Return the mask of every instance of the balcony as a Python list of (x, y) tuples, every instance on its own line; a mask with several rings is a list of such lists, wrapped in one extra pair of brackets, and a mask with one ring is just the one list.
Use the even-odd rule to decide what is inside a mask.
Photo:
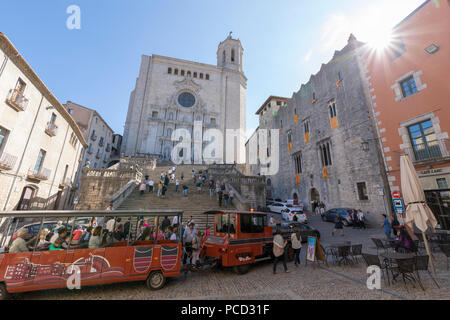
[(6, 153), (2, 153), (0, 157), (0, 171), (5, 170), (3, 171), (12, 170), (17, 160), (17, 157)]
[(46, 134), (52, 137), (56, 135), (57, 131), (57, 127), (58, 128), (53, 122), (48, 122), (45, 131)]
[(87, 153), (90, 154), (94, 153), (93, 152), (91, 149), (87, 149)]
[(29, 169), (27, 177), (30, 180), (38, 182), (41, 181), (48, 180), (51, 174), (51, 172), (49, 169), (43, 168), (42, 169), (38, 171)]
[(96, 159), (100, 159), (101, 157), (99, 153), (97, 151), (96, 157), (95, 155)]
[(103, 139), (100, 139), (99, 143), (99, 147), (103, 147), (104, 146), (104, 142)]
[(450, 157), (448, 150), (450, 150), (450, 139), (444, 139), (438, 140), (429, 141), (419, 144), (417, 143), (406, 150), (409, 155), (413, 161), (414, 165), (422, 165), (426, 164), (439, 162), (444, 161), (449, 161)]
[(91, 138), (92, 141), (96, 141), (97, 139), (97, 135), (93, 134), (92, 134), (90, 138)]
[(105, 152), (110, 152), (111, 150), (111, 148), (109, 144), (108, 144), (105, 150), (107, 151)]
[(67, 187), (71, 187), (71, 179), (69, 178), (67, 178), (59, 184), (59, 188), (63, 189)]
[(6, 103), (15, 110), (19, 112), (20, 111), (25, 111), (27, 107), (29, 100), (24, 96), (22, 92), (21, 92), (16, 89), (11, 89), (9, 92), (8, 97), (7, 95)]

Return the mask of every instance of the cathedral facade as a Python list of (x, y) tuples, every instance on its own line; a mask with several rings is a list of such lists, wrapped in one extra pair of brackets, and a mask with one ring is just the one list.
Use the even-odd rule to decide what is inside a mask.
[[(241, 163), (245, 153), (246, 95), (247, 79), (243, 72), (243, 48), (240, 41), (230, 36), (219, 44), (217, 52), (217, 66), (155, 55), (143, 57), (135, 89), (131, 93), (123, 140), (122, 151), (125, 156), (138, 157), (156, 157), (170, 161), (173, 149), (187, 163), (193, 163), (204, 155), (203, 150), (216, 139), (223, 139), (223, 144), (218, 144), (218, 149), (210, 152), (209, 157), (216, 158), (214, 162), (221, 163), (219, 158), (228, 159), (232, 158)], [(243, 137), (233, 138), (234, 146), (227, 156), (225, 148), (228, 139), (232, 140), (224, 132), (228, 129), (241, 130)], [(179, 150), (180, 143), (185, 137), (179, 139), (177, 129), (187, 133), (191, 139), (184, 149)]]

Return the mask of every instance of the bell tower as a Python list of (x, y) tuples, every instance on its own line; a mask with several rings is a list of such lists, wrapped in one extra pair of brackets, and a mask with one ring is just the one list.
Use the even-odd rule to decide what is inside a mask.
[(241, 43), (239, 39), (233, 39), (231, 31), (229, 35), (225, 40), (219, 44), (217, 54), (217, 66), (222, 67), (227, 69), (231, 69), (236, 71), (243, 72), (243, 66), (242, 62), (243, 52), (243, 48)]

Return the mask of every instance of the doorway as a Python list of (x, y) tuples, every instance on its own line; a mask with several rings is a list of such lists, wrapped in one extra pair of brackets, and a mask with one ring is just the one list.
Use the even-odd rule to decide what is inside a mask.
[(36, 189), (29, 186), (25, 186), (23, 190), (19, 203), (17, 207), (17, 210), (22, 211), (26, 210), (30, 210), (31, 206), (31, 203), (35, 195), (36, 191)]
[(298, 195), (299, 194), (295, 193), (293, 195), (293, 203), (294, 205), (298, 205)]
[(315, 200), (319, 202), (320, 202), (320, 195), (317, 189), (313, 188), (310, 191), (310, 201), (315, 201)]

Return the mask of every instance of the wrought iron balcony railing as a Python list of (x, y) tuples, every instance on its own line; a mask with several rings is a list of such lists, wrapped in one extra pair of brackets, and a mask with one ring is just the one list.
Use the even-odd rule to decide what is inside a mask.
[(0, 170), (12, 170), (17, 160), (17, 156), (14, 156), (6, 153), (2, 153), (0, 157)]
[(450, 152), (450, 139), (441, 139), (443, 140), (436, 139), (438, 140), (426, 141), (423, 143), (416, 143), (409, 147), (407, 151), (411, 158), (414, 162), (433, 161), (437, 161), (448, 158), (450, 157), (449, 150)]
[(27, 107), (29, 101), (23, 94), (23, 93), (16, 89), (11, 89), (8, 94), (6, 101), (7, 104), (17, 111), (25, 111)]
[(50, 136), (55, 136), (57, 132), (57, 128), (58, 128), (53, 122), (49, 122), (48, 121), (47, 126), (45, 130), (45, 134), (46, 133)]
[(48, 180), (51, 174), (51, 170), (50, 170), (46, 168), (42, 168), (42, 169), (38, 171), (36, 170), (31, 170), (31, 168), (28, 172), (28, 176), (27, 174), (28, 179), (32, 180), (36, 180), (40, 181), (44, 180)]

